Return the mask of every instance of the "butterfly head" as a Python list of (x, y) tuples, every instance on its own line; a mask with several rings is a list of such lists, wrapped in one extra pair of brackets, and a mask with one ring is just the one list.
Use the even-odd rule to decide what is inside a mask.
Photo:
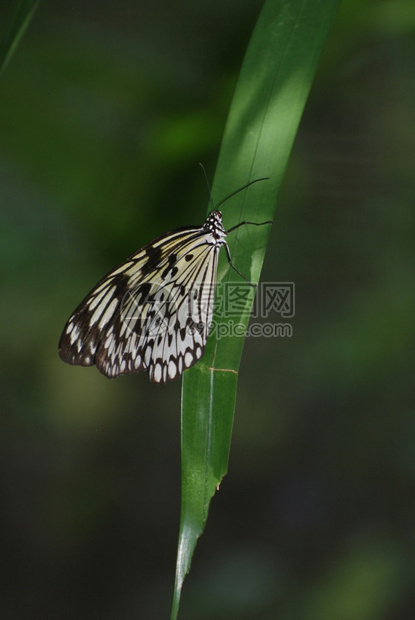
[(203, 227), (205, 232), (210, 233), (212, 240), (212, 244), (218, 246), (223, 245), (226, 235), (225, 229), (224, 229), (222, 221), (223, 217), (221, 212), (217, 210), (213, 210), (209, 215)]

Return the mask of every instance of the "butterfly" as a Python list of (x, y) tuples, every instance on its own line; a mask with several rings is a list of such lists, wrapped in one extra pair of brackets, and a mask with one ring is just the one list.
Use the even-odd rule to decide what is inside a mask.
[(183, 371), (196, 363), (203, 355), (212, 322), (219, 252), (221, 247), (225, 247), (229, 263), (242, 278), (246, 279), (233, 264), (226, 240), (226, 235), (243, 225), (261, 225), (273, 222), (241, 222), (228, 230), (223, 227), (222, 214), (217, 208), (227, 199), (251, 185), (265, 179), (256, 179), (228, 196), (211, 212), (202, 226), (181, 227), (160, 236), (144, 246), (118, 267), (102, 278), (75, 310), (66, 323), (59, 342), (59, 355), (64, 362), (74, 365), (95, 366), (110, 379), (119, 375), (148, 370), (150, 382), (164, 383), (181, 375)]

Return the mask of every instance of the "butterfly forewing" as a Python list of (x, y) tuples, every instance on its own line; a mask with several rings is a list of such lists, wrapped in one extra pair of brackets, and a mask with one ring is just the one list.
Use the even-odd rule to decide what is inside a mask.
[(150, 380), (159, 383), (173, 379), (200, 359), (205, 347), (212, 319), (219, 249), (225, 242), (226, 234), (222, 225), (222, 218), (220, 212), (212, 212), (203, 227), (178, 229), (158, 238), (133, 255), (122, 265), (103, 278), (78, 307), (69, 319), (63, 331), (59, 345), (61, 359), (68, 363), (87, 366), (95, 364), (102, 373), (111, 378), (124, 374), (148, 369)]

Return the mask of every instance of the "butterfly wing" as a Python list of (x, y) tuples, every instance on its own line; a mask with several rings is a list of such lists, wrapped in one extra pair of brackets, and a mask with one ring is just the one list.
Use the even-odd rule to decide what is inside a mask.
[(59, 355), (67, 363), (88, 366), (96, 364), (98, 369), (109, 378), (142, 370), (148, 370), (150, 380), (159, 383), (173, 379), (199, 360), (204, 351), (212, 319), (219, 248), (218, 244), (207, 243), (207, 231), (203, 228), (183, 228), (166, 234), (150, 243), (101, 280), (72, 314), (63, 331), (59, 345)]

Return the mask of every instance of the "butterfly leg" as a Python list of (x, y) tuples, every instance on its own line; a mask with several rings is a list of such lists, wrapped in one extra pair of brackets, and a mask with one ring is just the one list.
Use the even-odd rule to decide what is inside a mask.
[(248, 278), (241, 273), (232, 262), (232, 260), (229, 248), (227, 243), (225, 241), (224, 245), (226, 252), (229, 264), (249, 285), (255, 288), (258, 286), (254, 284), (249, 281)]
[[(232, 262), (230, 251), (227, 242), (224, 243), (227, 255), (228, 261), (231, 267), (247, 282), (253, 287), (256, 287), (256, 285), (250, 282), (235, 266)], [(227, 230), (226, 234), (244, 225), (254, 225), (259, 226), (267, 224), (272, 224), (272, 221), (268, 221), (259, 223), (253, 222), (243, 221)]]
[(269, 221), (261, 222), (259, 223), (255, 222), (243, 221), (232, 227), (226, 231), (226, 235), (238, 228), (244, 225), (251, 225), (260, 226), (268, 224), (272, 224), (274, 222), (271, 220)]

